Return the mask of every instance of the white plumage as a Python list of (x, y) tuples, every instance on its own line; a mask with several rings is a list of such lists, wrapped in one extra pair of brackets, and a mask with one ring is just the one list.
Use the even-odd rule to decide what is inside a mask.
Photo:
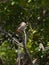
[(23, 31), (24, 31), (26, 27), (26, 23), (24, 22), (22, 22), (18, 28), (17, 30), (18, 32)]

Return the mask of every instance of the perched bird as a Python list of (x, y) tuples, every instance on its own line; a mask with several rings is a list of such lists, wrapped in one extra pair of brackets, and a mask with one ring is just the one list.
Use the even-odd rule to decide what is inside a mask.
[(23, 22), (19, 24), (21, 25), (17, 28), (19, 29), (16, 29), (16, 31), (17, 33), (25, 30), (26, 26), (26, 24), (27, 23)]

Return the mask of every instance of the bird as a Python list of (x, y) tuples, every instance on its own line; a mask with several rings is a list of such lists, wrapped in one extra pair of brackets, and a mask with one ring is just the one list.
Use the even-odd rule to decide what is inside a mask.
[(16, 30), (17, 33), (25, 30), (26, 28), (26, 23), (25, 22), (21, 22), (20, 25)]

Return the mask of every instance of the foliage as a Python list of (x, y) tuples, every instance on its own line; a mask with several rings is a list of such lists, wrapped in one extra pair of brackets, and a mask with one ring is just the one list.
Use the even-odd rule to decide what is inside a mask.
[[(47, 56), (49, 53), (49, 47), (48, 49), (49, 45), (49, 0), (21, 0), (23, 1), (19, 0), (8, 0), (10, 1), (5, 0), (4, 1), (0, 1), (0, 26), (1, 26), (7, 31), (11, 30), (16, 33), (16, 29), (21, 22), (24, 21), (27, 23), (27, 27), (26, 31), (28, 36), (27, 45), (27, 47), (32, 57), (32, 59), (37, 58), (38, 58), (39, 62), (39, 65), (43, 65), (40, 63), (45, 62), (47, 63), (44, 64), (47, 65), (48, 65), (48, 60), (47, 62), (45, 60), (41, 61), (43, 59), (49, 58)], [(15, 49), (16, 48), (12, 48), (11, 50), (11, 44), (8, 43), (10, 42), (3, 42), (3, 43), (0, 47), (0, 55), (3, 59), (5, 62), (4, 64), (7, 65), (15, 65), (15, 62), (14, 64), (17, 54), (16, 56)], [(43, 52), (39, 47), (39, 44), (42, 43), (45, 49)]]

